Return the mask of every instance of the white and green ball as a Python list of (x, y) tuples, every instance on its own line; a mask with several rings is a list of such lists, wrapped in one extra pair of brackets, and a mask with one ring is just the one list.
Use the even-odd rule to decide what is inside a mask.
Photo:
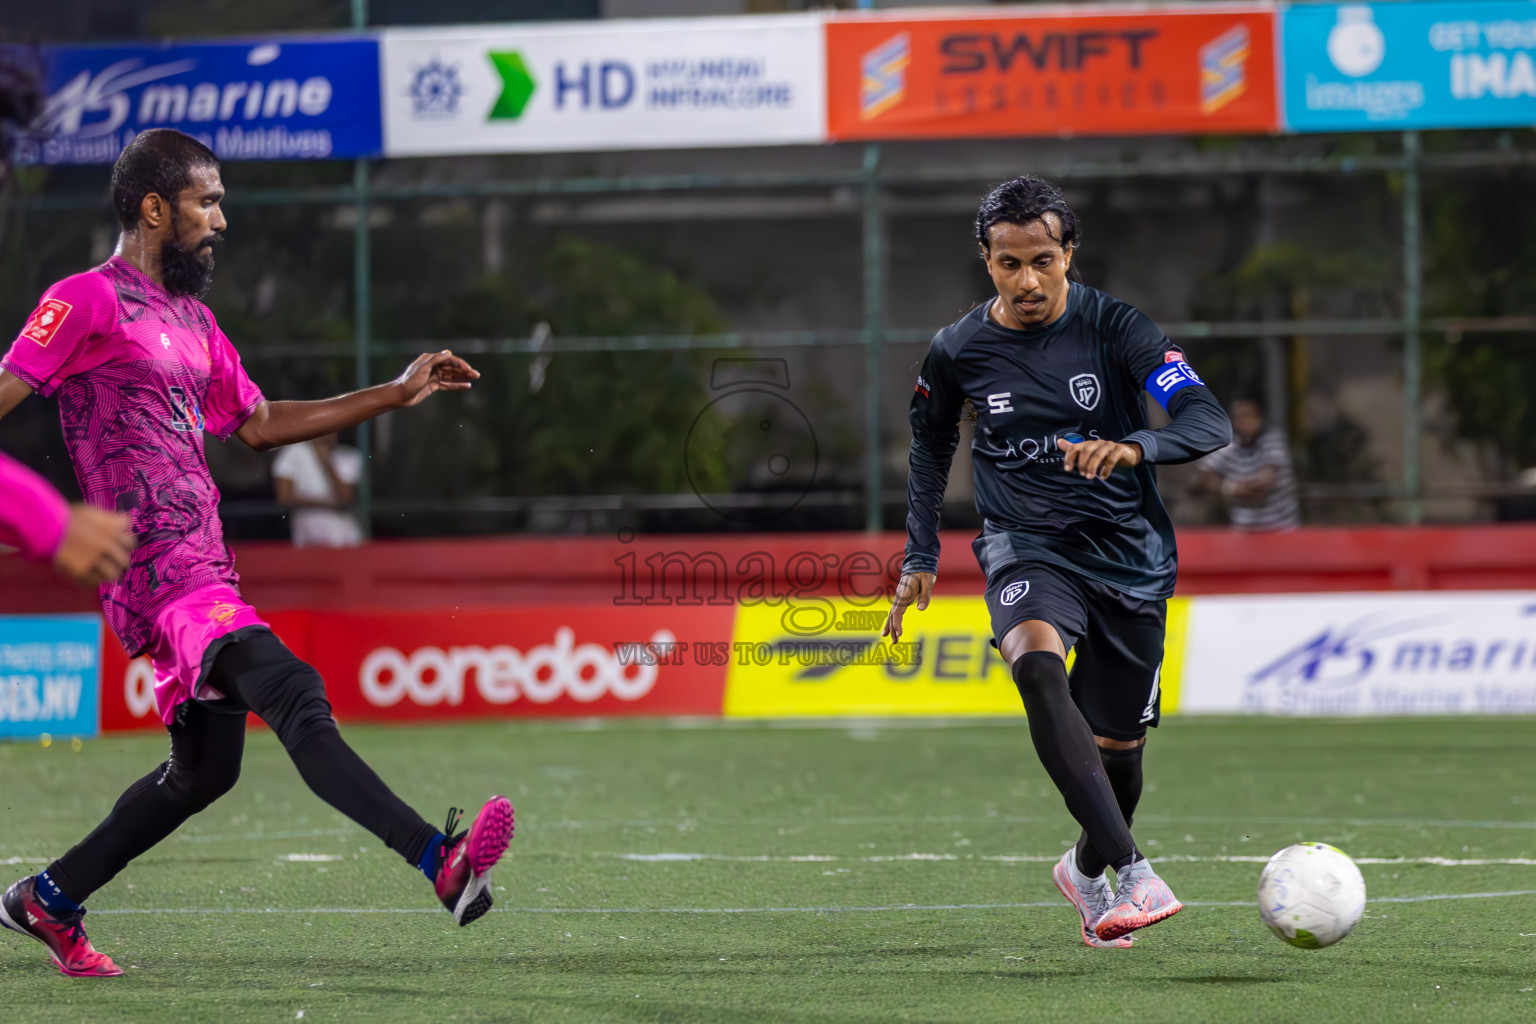
[(1274, 934), (1291, 945), (1306, 949), (1317, 949), (1332, 945), (1348, 935), (1362, 917), (1366, 896), (1365, 883), (1359, 868), (1345, 853), (1325, 843), (1305, 842), (1287, 847), (1274, 855), (1263, 869), (1258, 886), (1258, 899), (1261, 918)]

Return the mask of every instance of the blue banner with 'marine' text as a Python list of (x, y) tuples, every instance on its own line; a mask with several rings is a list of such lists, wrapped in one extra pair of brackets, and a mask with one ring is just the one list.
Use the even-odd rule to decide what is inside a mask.
[(99, 47), (44, 47), (41, 51), (48, 99), (42, 116), (16, 141), (16, 163), (49, 165), (111, 163), (135, 134), (153, 127), (172, 127), (198, 137), (223, 160), (273, 160), (347, 158), (377, 155), (381, 150), (378, 43), (371, 37), (333, 37), (184, 45)]

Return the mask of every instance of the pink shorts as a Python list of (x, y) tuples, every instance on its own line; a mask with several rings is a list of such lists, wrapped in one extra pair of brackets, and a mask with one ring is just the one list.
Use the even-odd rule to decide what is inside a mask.
[(162, 720), (168, 727), (174, 720), (176, 708), (189, 699), (214, 700), (226, 696), (208, 685), (204, 677), (216, 652), (215, 641), (240, 629), (267, 625), (232, 586), (217, 584), (188, 594), (163, 610), (157, 617), (147, 652), (154, 667), (156, 706)]

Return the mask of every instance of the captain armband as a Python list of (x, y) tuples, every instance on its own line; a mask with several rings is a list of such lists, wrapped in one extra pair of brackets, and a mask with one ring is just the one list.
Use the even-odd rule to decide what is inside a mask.
[(1173, 395), (1184, 388), (1197, 385), (1203, 386), (1204, 382), (1183, 358), (1182, 353), (1170, 352), (1164, 357), (1167, 361), (1153, 370), (1146, 379), (1145, 388), (1166, 411)]

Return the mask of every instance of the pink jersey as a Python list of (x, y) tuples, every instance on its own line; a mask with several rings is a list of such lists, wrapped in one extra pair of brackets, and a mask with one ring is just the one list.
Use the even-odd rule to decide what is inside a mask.
[(22, 465), (0, 454), (0, 543), (17, 548), (21, 556), (40, 561), (47, 561), (54, 557), (62, 541), (68, 518), (68, 509), (64, 500), (47, 482)]
[(0, 365), (44, 395), (58, 394), (64, 437), (87, 502), (129, 514), (138, 545), (125, 575), (99, 590), (105, 617), (132, 656), (149, 647), (156, 619), (163, 610), (192, 592), (215, 585), (238, 586), (233, 555), (224, 543), (218, 509), (219, 496), (204, 456), (203, 430), (228, 440), (264, 398), (245, 373), (236, 352), (203, 304), (189, 297), (172, 297), (119, 255), (94, 270), (67, 278), (48, 290)]

